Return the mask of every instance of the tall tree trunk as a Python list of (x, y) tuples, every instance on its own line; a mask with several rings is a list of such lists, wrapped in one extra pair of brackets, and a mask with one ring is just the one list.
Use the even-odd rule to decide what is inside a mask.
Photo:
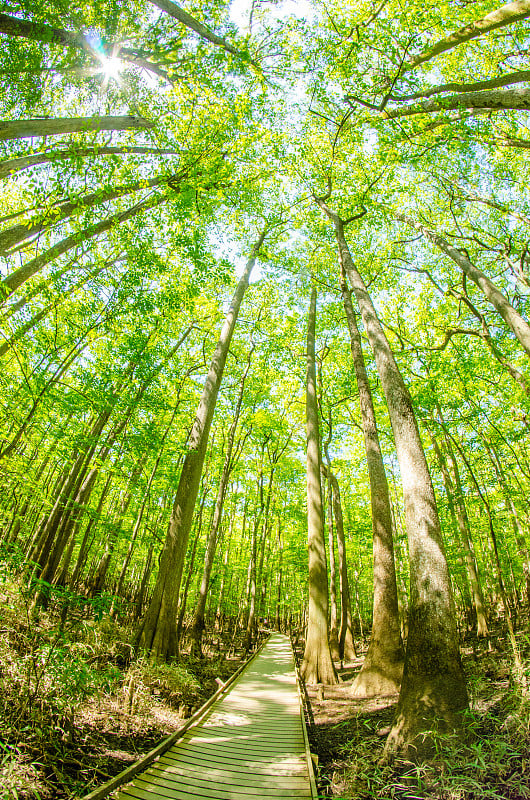
[(339, 581), (341, 596), (341, 617), (339, 633), (339, 651), (341, 660), (349, 661), (357, 657), (353, 631), (351, 604), (351, 597), (348, 573), (344, 527), (341, 499), (338, 481), (334, 474), (330, 472), (330, 478), (333, 497), (333, 510), (337, 539), (339, 562)]
[(527, 605), (530, 607), (530, 552), (521, 520), (513, 499), (511, 490), (507, 482), (501, 458), (491, 443), (487, 439), (483, 432), (479, 431), (484, 443), (492, 464), (496, 473), (504, 495), (506, 509), (511, 520), (518, 551), (522, 561), (523, 574), (525, 583), (525, 588)]
[(402, 684), (394, 723), (385, 746), (385, 758), (397, 753), (413, 755), (432, 747), (432, 742), (426, 733), (436, 724), (457, 731), (461, 725), (460, 713), (468, 707), (468, 698), (459, 650), (454, 602), (433, 487), (411, 399), (363, 279), (355, 267), (346, 242), (342, 220), (321, 201), (320, 206), (334, 223), (339, 250), (339, 258), (351, 282), (375, 360), (389, 412), (402, 479), (410, 560), (410, 588), (409, 627)]
[(404, 653), (400, 624), (389, 491), (381, 450), (371, 390), (363, 356), (361, 338), (346, 282), (343, 263), (341, 274), (341, 290), (351, 342), (351, 349), (359, 394), (362, 425), (370, 483), (373, 541), (373, 579), (374, 583), (373, 622), (370, 644), (361, 669), (352, 687), (352, 693), (356, 697), (391, 694), (399, 691), (403, 672)]
[(450, 436), (457, 449), (468, 471), (486, 511), (488, 522), (490, 538), (493, 546), (494, 560), (497, 577), (499, 592), (504, 610), (506, 624), (508, 629), (508, 635), (513, 652), (516, 678), (521, 683), (526, 681), (524, 673), (520, 650), (516, 638), (512, 618), (512, 610), (509, 603), (506, 590), (498, 547), (497, 535), (496, 534), (491, 506), (487, 492), (482, 489), (469, 461), (462, 447), (455, 437)]
[(202, 578), (190, 632), (192, 643), (192, 655), (202, 657), (202, 637), (205, 625), (205, 612), (211, 573), (213, 566), (224, 508), (224, 504), (228, 483), (234, 462), (233, 453), (236, 430), (239, 420), (243, 400), (245, 381), (250, 368), (250, 359), (255, 346), (252, 346), (247, 359), (247, 364), (240, 382), (240, 387), (233, 419), (228, 433), (225, 457), (216, 499), (212, 524), (209, 532)]
[(309, 570), (308, 586), (309, 590), (308, 619), (306, 644), (300, 672), (306, 684), (337, 684), (337, 678), (330, 650), (328, 635), (328, 582), (321, 485), (321, 462), (316, 377), (315, 348), (317, 291), (313, 285), (308, 316), (307, 349), (306, 399), (307, 477), (307, 495)]
[(333, 661), (340, 660), (340, 652), (338, 636), (338, 620), (337, 603), (336, 580), (336, 566), (334, 540), (334, 530), (332, 506), (332, 493), (331, 482), (328, 476), (327, 485), (327, 513), (328, 535), (329, 569), (329, 642), (330, 650)]
[(168, 658), (177, 655), (178, 645), (176, 633), (176, 609), (180, 588), (183, 567), (208, 441), (209, 433), (230, 344), (240, 308), (257, 255), (268, 229), (264, 229), (255, 245), (235, 292), (216, 347), (206, 379), (202, 396), (188, 442), (188, 448), (180, 476), (169, 527), (164, 546), (161, 554), (159, 572), (149, 607), (138, 632), (136, 642), (137, 646), (162, 657)]

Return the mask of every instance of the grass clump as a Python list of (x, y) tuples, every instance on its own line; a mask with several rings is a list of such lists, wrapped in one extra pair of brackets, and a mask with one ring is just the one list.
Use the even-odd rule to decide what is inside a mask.
[(163, 699), (172, 706), (195, 706), (201, 699), (202, 687), (196, 677), (188, 670), (181, 665), (155, 661), (146, 657), (141, 657), (129, 667), (124, 677), (123, 693), (128, 711), (142, 712), (149, 709), (151, 705), (159, 699)]

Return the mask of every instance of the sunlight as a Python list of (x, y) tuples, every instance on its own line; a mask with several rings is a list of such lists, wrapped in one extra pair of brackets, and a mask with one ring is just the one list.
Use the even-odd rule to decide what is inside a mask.
[(119, 58), (113, 57), (108, 58), (104, 57), (102, 60), (102, 65), (101, 70), (104, 74), (107, 79), (112, 79), (119, 83), (120, 80), (120, 72), (123, 68), (123, 64)]

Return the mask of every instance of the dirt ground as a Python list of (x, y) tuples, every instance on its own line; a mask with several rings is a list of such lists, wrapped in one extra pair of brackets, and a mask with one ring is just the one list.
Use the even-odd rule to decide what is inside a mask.
[(392, 720), (398, 695), (366, 700), (357, 700), (351, 697), (351, 688), (356, 675), (362, 664), (364, 653), (359, 658), (336, 669), (341, 683), (334, 686), (320, 687), (308, 686), (306, 690), (306, 700), (308, 700), (308, 736), (312, 753), (318, 757), (318, 773), (319, 793), (325, 797), (342, 796), (346, 790), (345, 774), (349, 764), (349, 743), (362, 738), (372, 739), (374, 745), (382, 748)]

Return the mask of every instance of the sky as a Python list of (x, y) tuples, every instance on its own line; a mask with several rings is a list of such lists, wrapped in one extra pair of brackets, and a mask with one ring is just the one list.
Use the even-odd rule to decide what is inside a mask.
[[(267, 6), (267, 9), (270, 14), (279, 18), (283, 18), (289, 16), (295, 16), (301, 18), (309, 18), (313, 17), (315, 13), (310, 0), (284, 0), (275, 6)], [(249, 15), (252, 4), (252, 0), (233, 0), (230, 7), (230, 16), (232, 21), (246, 32), (248, 25)]]

